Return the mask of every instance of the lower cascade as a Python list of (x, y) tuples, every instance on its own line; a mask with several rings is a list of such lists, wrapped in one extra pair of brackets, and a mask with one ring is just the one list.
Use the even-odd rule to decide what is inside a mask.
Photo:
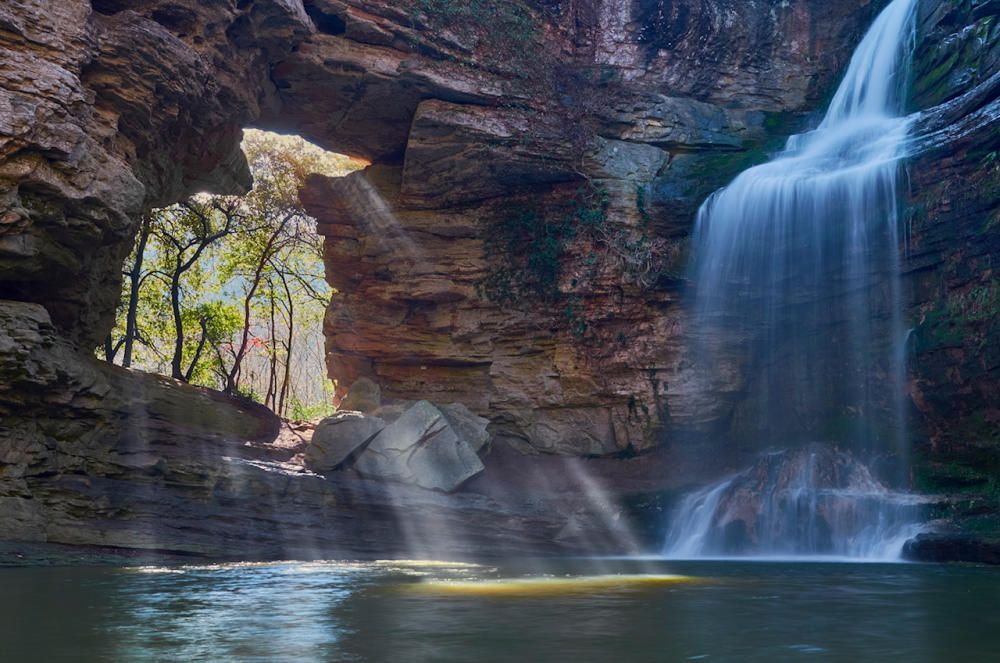
[(687, 496), (678, 509), (678, 516), (668, 534), (663, 554), (672, 558), (750, 555), (795, 555), (832, 556), (888, 560), (898, 558), (904, 543), (920, 532), (923, 513), (921, 501), (909, 495), (892, 492), (872, 475), (868, 467), (847, 452), (817, 443), (800, 449), (768, 453), (746, 471)]
[[(894, 0), (880, 15), (858, 48), (824, 119), (814, 131), (792, 137), (778, 158), (742, 173), (732, 184), (713, 195), (700, 210), (693, 244), (690, 343), (698, 378), (711, 389), (731, 384), (732, 366), (749, 361), (743, 401), (736, 406), (732, 420), (742, 433), (769, 447), (778, 438), (800, 446), (765, 456), (749, 470), (685, 498), (675, 514), (665, 547), (667, 555), (683, 557), (736, 554), (825, 554), (879, 559), (897, 555), (919, 520), (919, 506), (892, 492), (858, 459), (872, 457), (893, 459), (897, 479), (906, 473), (905, 359), (900, 278), (900, 250), (906, 236), (897, 211), (898, 163), (905, 155), (911, 123), (903, 109), (918, 6), (914, 0)], [(845, 451), (802, 443), (818, 439), (834, 439)]]

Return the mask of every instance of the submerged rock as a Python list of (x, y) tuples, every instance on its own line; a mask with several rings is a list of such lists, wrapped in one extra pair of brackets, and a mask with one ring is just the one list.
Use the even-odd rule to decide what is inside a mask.
[(442, 411), (427, 401), (419, 401), (378, 434), (361, 454), (355, 466), (359, 473), (367, 477), (413, 484), (423, 488), (448, 492), (454, 491), (469, 479), (483, 471), (484, 467), (472, 444), (459, 435), (470, 427), (460, 424), (457, 431)]
[(319, 473), (337, 469), (353, 454), (370, 442), (387, 425), (381, 418), (366, 416), (359, 412), (341, 412), (322, 421), (317, 428), (305, 453), (305, 464), (311, 470)]

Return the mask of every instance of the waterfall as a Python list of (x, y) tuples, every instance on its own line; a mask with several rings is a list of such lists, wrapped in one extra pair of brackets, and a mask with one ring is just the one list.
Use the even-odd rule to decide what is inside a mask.
[(894, 0), (878, 17), (855, 53), (824, 119), (815, 130), (790, 138), (783, 152), (768, 163), (747, 170), (703, 204), (694, 231), (691, 276), (694, 286), (689, 327), (693, 361), (705, 386), (731, 384), (734, 362), (745, 366), (744, 398), (733, 414), (734, 425), (748, 435), (776, 444), (802, 445), (820, 439), (835, 443), (842, 451), (772, 454), (743, 474), (684, 499), (667, 539), (666, 552), (676, 556), (737, 553), (839, 554), (862, 557), (886, 555), (913, 522), (912, 508), (899, 506), (884, 485), (854, 465), (853, 456), (872, 453), (893, 454), (905, 465), (905, 353), (897, 350), (903, 337), (896, 179), (912, 122), (903, 112), (909, 61), (915, 39), (916, 0)]
[(716, 555), (820, 555), (877, 560), (898, 559), (905, 542), (921, 531), (923, 504), (919, 498), (891, 491), (873, 476), (869, 468), (847, 452), (825, 445), (813, 444), (795, 449), (765, 454), (755, 465), (737, 475), (684, 497), (667, 538), (666, 555), (675, 558), (693, 558)]

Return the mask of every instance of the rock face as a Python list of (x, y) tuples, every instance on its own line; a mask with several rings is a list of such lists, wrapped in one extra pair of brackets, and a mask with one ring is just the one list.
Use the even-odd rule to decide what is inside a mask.
[[(1000, 534), (1000, 502), (996, 490), (1000, 459), (1000, 288), (996, 269), (1000, 255), (1000, 134), (997, 130), (1000, 106), (996, 96), (1000, 90), (1000, 32), (997, 2), (979, 3), (924, 3), (920, 29), (924, 37), (915, 57), (914, 106), (931, 109), (922, 117), (923, 152), (908, 165), (910, 184), (907, 201), (911, 229), (903, 263), (911, 295), (910, 388), (914, 411), (912, 420), (918, 428), (915, 479), (921, 490), (951, 497), (953, 506), (940, 516), (975, 530), (978, 536), (992, 536), (993, 552)], [(959, 534), (939, 540), (928, 535), (911, 552), (933, 560), (976, 549), (975, 543)]]
[[(865, 1), (845, 3), (771, 3), (761, 12), (742, 2), (570, 2), (546, 12), (530, 12), (529, 37), (514, 50), (501, 34), (483, 36), (484, 25), (466, 25), (478, 71), (469, 70), (470, 54), (456, 51), (446, 80), (442, 64), (414, 58), (403, 69), (397, 47), (378, 51), (379, 72), (405, 91), (397, 108), (408, 107), (409, 119), (395, 137), (395, 153), (375, 156), (372, 167), (343, 179), (313, 178), (302, 196), (325, 236), (329, 281), (339, 290), (326, 319), (329, 373), (347, 384), (363, 375), (379, 383), (390, 398), (462, 402), (493, 421), (499, 433), (529, 450), (576, 455), (607, 455), (646, 450), (661, 442), (670, 424), (706, 429), (725, 419), (731, 393), (693, 394), (687, 384), (680, 335), (685, 323), (678, 299), (687, 233), (701, 200), (803, 122), (829, 88), (877, 8)], [(520, 293), (504, 301), (484, 296), (483, 284), (502, 271), (505, 257), (496, 253), (510, 237), (491, 242), (490, 231), (524, 217), (551, 226), (567, 216), (602, 216), (593, 233), (568, 239), (560, 257), (516, 245), (526, 262), (550, 260), (555, 294), (541, 300)], [(339, 71), (315, 52), (294, 54), (276, 70), (281, 92), (292, 96), (321, 77), (355, 77), (358, 88), (378, 90), (387, 83), (367, 72)], [(535, 40), (543, 34), (563, 47), (548, 49)], [(339, 48), (355, 48), (348, 28)], [(505, 96), (523, 100), (515, 105), (496, 102)]]
[[(101, 367), (89, 355), (111, 326), (121, 269), (142, 211), (200, 191), (239, 192), (250, 182), (239, 144), (241, 127), (294, 131), (323, 146), (371, 161), (366, 171), (335, 180), (314, 177), (302, 195), (325, 237), (328, 280), (339, 290), (326, 319), (328, 371), (343, 386), (368, 377), (388, 399), (463, 403), (501, 438), (522, 451), (584, 456), (630, 455), (693, 433), (728, 432), (753, 380), (746, 357), (724, 357), (727, 380), (705, 387), (685, 359), (683, 294), (686, 241), (696, 209), (706, 195), (811, 121), (882, 2), (810, 0), (524, 0), (466, 3), (369, 0), (66, 0), (17, 0), (0, 6), (0, 456), (0, 516), (8, 536), (80, 542), (83, 533), (109, 545), (128, 545), (142, 531), (150, 545), (184, 532), (182, 524), (153, 537), (156, 522), (190, 523), (170, 513), (223, 513), (226, 501), (245, 505), (260, 499), (317, 500), (359, 501), (226, 459), (271, 426), (255, 414), (250, 432), (228, 414), (248, 408), (163, 381)], [(993, 468), (997, 451), (997, 286), (993, 266), (998, 256), (997, 3), (923, 0), (913, 108), (924, 110), (921, 154), (910, 163), (912, 233), (906, 248), (914, 330), (912, 392), (932, 463)], [(456, 469), (427, 483), (452, 486), (476, 467), (475, 443), (446, 410), (413, 425), (425, 443), (440, 425), (468, 444), (443, 444)], [(376, 447), (401, 457), (438, 460), (440, 451), (416, 454), (413, 445)], [(413, 479), (415, 469), (381, 459), (375, 464)], [(245, 470), (252, 479), (234, 484), (229, 474)]]
[[(341, 182), (314, 181), (305, 196), (327, 236), (329, 276), (343, 289), (328, 318), (330, 370), (342, 385), (369, 376), (393, 398), (463, 402), (536, 450), (598, 455), (651, 447), (666, 418), (664, 375), (677, 349), (669, 344), (682, 322), (670, 288), (640, 288), (616, 263), (647, 221), (666, 237), (683, 236), (699, 197), (737, 171), (771, 137), (778, 138), (826, 92), (876, 8), (861, 0), (831, 8), (818, 0), (777, 3), (770, 12), (750, 12), (743, 3), (717, 0), (716, 4), (576, 1), (558, 6), (500, 2), (491, 21), (452, 5), (348, 0), (264, 0), (209, 5), (155, 0), (74, 0), (51, 12), (39, 0), (25, 0), (4, 9), (0, 45), (4, 50), (3, 215), (0, 298), (44, 303), (60, 332), (87, 353), (109, 328), (123, 258), (142, 210), (202, 190), (234, 192), (248, 184), (247, 167), (237, 148), (241, 126), (295, 131), (323, 146), (373, 161), (369, 171)], [(528, 300), (495, 306), (476, 293), (492, 257), (484, 255), (483, 229), (522, 206), (560, 212), (581, 205), (581, 185), (592, 181), (609, 195), (607, 230), (571, 250), (607, 254), (585, 290), (540, 307)], [(577, 278), (578, 265), (564, 269), (562, 289)], [(573, 336), (586, 317), (588, 343)], [(751, 55), (769, 68), (742, 62)]]

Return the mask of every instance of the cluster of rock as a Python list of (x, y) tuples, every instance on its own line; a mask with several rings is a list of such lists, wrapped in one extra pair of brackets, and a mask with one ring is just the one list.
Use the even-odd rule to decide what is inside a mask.
[(363, 477), (410, 484), (427, 489), (451, 492), (485, 469), (479, 454), (487, 449), (491, 436), (487, 430), (488, 420), (474, 414), (461, 404), (435, 406), (427, 401), (382, 405), (378, 386), (364, 378), (354, 384), (337, 414), (324, 420), (317, 426), (305, 455), (306, 467), (319, 474), (352, 468)]

